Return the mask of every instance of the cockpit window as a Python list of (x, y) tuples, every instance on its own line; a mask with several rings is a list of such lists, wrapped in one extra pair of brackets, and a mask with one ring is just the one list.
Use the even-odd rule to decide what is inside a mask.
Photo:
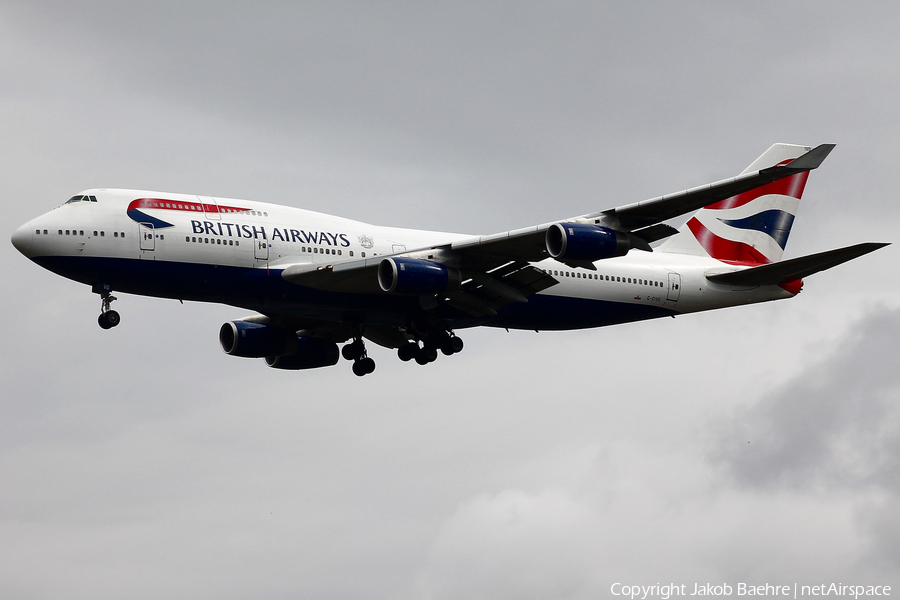
[(74, 196), (64, 203), (67, 204), (78, 202), (97, 202), (96, 196), (90, 195), (91, 196), (85, 195), (78, 195)]

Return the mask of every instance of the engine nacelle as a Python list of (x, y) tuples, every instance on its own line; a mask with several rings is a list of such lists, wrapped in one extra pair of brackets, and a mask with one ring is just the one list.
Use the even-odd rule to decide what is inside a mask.
[(296, 370), (316, 368), (335, 365), (338, 361), (340, 353), (336, 343), (315, 338), (300, 336), (297, 339), (298, 345), (295, 353), (277, 356), (267, 356), (265, 360), (268, 366), (279, 369)]
[(459, 271), (431, 261), (416, 259), (395, 257), (383, 259), (379, 265), (378, 272), (378, 283), (382, 290), (390, 293), (416, 295), (437, 294), (459, 286), (461, 279)]
[(592, 262), (597, 260), (625, 255), (631, 247), (628, 235), (608, 228), (589, 224), (573, 223), (555, 223), (548, 229), (545, 240), (547, 250), (551, 257), (561, 260), (584, 261)]
[(226, 353), (233, 356), (256, 358), (289, 354), (296, 351), (298, 338), (296, 333), (265, 324), (248, 321), (233, 321), (222, 324), (219, 334), (220, 344)]

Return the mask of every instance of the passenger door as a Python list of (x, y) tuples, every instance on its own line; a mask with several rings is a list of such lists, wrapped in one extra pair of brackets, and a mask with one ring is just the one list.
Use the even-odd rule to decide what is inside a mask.
[(264, 238), (254, 238), (254, 255), (255, 259), (260, 260), (268, 260), (269, 256), (269, 247), (268, 240)]
[(152, 223), (138, 223), (138, 231), (140, 239), (140, 249), (143, 251), (151, 251), (155, 250), (155, 231)]
[(678, 300), (680, 296), (681, 278), (680, 274), (672, 272), (668, 273), (668, 283), (667, 300), (674, 302)]

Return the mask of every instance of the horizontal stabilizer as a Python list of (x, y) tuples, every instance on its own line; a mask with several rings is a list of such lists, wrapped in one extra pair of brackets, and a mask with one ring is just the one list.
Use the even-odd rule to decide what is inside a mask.
[(707, 275), (707, 280), (728, 285), (748, 286), (779, 285), (800, 279), (821, 271), (825, 270), (874, 251), (889, 244), (885, 243), (862, 243), (856, 245), (765, 265), (734, 272)]

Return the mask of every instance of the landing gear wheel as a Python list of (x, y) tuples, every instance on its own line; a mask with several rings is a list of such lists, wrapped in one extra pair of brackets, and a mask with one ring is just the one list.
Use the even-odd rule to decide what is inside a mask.
[(434, 347), (426, 346), (419, 350), (415, 357), (415, 361), (420, 365), (424, 365), (434, 361), (437, 359), (437, 351)]
[(116, 327), (120, 323), (121, 319), (119, 313), (113, 310), (111, 310), (105, 313), (106, 320), (110, 327)]
[(107, 315), (109, 313), (101, 313), (98, 317), (98, 323), (101, 328), (105, 330), (109, 329), (113, 326), (109, 322)]
[(463, 347), (463, 341), (459, 338), (455, 336), (449, 336), (444, 340), (442, 342), (440, 348), (442, 353), (448, 356), (461, 351)]
[(365, 354), (365, 348), (363, 342), (358, 339), (344, 346), (341, 351), (343, 357), (347, 360), (357, 361)]
[(410, 342), (398, 348), (398, 356), (402, 361), (406, 362), (415, 358), (419, 351), (419, 347), (417, 343), (413, 342)]
[(360, 377), (372, 373), (375, 369), (375, 363), (373, 359), (366, 357), (354, 362), (352, 368), (354, 374)]

